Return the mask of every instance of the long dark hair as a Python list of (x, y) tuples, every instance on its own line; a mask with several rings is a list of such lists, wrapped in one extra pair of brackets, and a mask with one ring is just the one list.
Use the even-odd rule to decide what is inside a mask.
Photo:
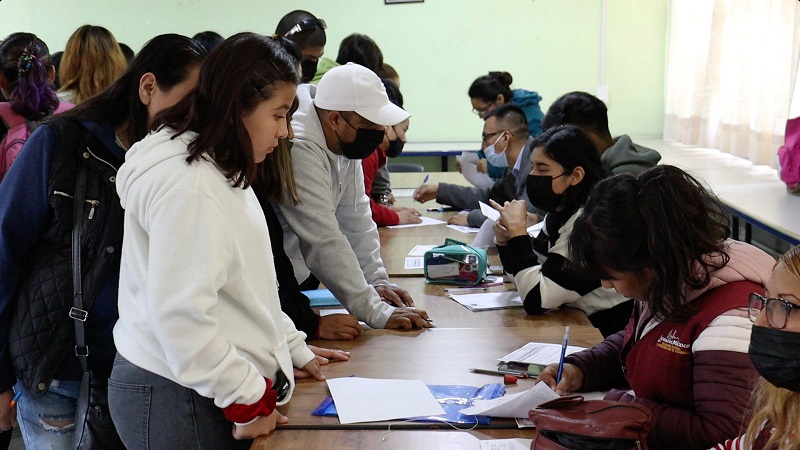
[(13, 111), (29, 121), (38, 121), (49, 115), (58, 107), (59, 101), (55, 93), (50, 86), (50, 73), (52, 66), (47, 45), (35, 35), (30, 33), (13, 33), (4, 39), (0, 45), (0, 70), (11, 88), (8, 100)]
[(510, 102), (513, 96), (510, 86), (513, 81), (511, 74), (503, 71), (493, 71), (485, 75), (478, 77), (471, 85), (468, 91), (469, 98), (477, 98), (485, 102), (495, 102), (498, 95), (502, 94), (504, 97), (504, 103)]
[(126, 138), (132, 143), (141, 140), (149, 133), (147, 111), (139, 96), (139, 81), (144, 74), (149, 72), (154, 74), (160, 87), (166, 90), (184, 81), (192, 69), (201, 63), (205, 55), (204, 49), (188, 37), (175, 34), (165, 34), (154, 37), (144, 46), (121, 77), (106, 90), (63, 114), (64, 117), (79, 120), (89, 120), (107, 122), (117, 127), (127, 122)]
[(254, 160), (251, 140), (242, 121), (242, 116), (252, 112), (260, 102), (270, 99), (279, 83), (299, 84), (299, 77), (295, 58), (286, 50), (282, 39), (271, 38), (253, 33), (240, 33), (231, 37), (214, 49), (201, 68), (198, 86), (196, 90), (172, 108), (157, 116), (152, 129), (167, 126), (175, 130), (177, 136), (187, 131), (195, 131), (199, 134), (189, 145), (188, 163), (209, 155), (235, 187), (247, 188), (256, 179), (257, 165)]
[(602, 279), (610, 279), (609, 270), (617, 272), (634, 272), (646, 270), (652, 273), (652, 280), (644, 298), (655, 317), (661, 320), (683, 321), (693, 312), (690, 304), (686, 304), (686, 288), (700, 289), (710, 284), (711, 272), (725, 266), (729, 260), (724, 241), (730, 234), (729, 221), (716, 197), (691, 176), (681, 169), (663, 164), (644, 172), (637, 178), (629, 174), (618, 175), (600, 182), (589, 196), (582, 213), (575, 223), (569, 244), (570, 260), (586, 273)]
[(563, 168), (565, 173), (571, 173), (576, 167), (582, 167), (585, 174), (581, 182), (568, 188), (561, 205), (563, 209), (571, 214), (578, 210), (585, 202), (592, 188), (606, 175), (601, 166), (600, 157), (595, 146), (586, 134), (575, 126), (561, 126), (552, 128), (538, 135), (532, 143), (532, 148), (541, 147), (545, 155), (560, 164)]
[(381, 69), (383, 65), (383, 55), (377, 43), (371, 37), (361, 34), (354, 33), (344, 38), (340, 44), (336, 62), (342, 65), (351, 62), (361, 65), (371, 70), (377, 74)]

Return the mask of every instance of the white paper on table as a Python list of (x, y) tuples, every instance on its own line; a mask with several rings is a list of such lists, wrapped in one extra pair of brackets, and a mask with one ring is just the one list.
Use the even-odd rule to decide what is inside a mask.
[(486, 248), (494, 246), (494, 239), (495, 235), (493, 229), (494, 221), (487, 219), (483, 223), (479, 229), (477, 234), (473, 241), (472, 246), (480, 248)]
[(485, 173), (478, 172), (477, 167), (478, 156), (476, 152), (461, 152), (463, 153), (455, 158), (461, 163), (461, 173), (469, 182), (478, 187), (489, 188), (493, 186), (495, 181)]
[(412, 197), (414, 192), (417, 189), (413, 188), (392, 188), (391, 192), (395, 196), (393, 197), (399, 198)]
[[(509, 361), (533, 364), (552, 364), (560, 362), (562, 344), (557, 344), (530, 342), (521, 348), (499, 359), (501, 361)], [(585, 349), (584, 348), (575, 346), (567, 346), (566, 355), (568, 355)]]
[(530, 410), (546, 402), (560, 398), (546, 383), (537, 383), (533, 388), (522, 392), (488, 400), (473, 400), (473, 406), (460, 410), (460, 414), (471, 415), (485, 415), (493, 417), (510, 418), (527, 418)]
[[(339, 308), (333, 309), (330, 308), (326, 309), (319, 309), (319, 316), (325, 316), (337, 314), (351, 314), (348, 310), (343, 308)], [(364, 329), (369, 329), (370, 327), (364, 322), (359, 320), (359, 325)]]
[(432, 218), (425, 216), (419, 216), (422, 221), (421, 223), (413, 224), (409, 224), (389, 226), (387, 228), (393, 229), (398, 228), (404, 228), (424, 226), (443, 224), (447, 222), (440, 220)]
[(479, 229), (477, 228), (466, 226), (448, 224), (447, 227), (466, 234), (471, 234), (478, 233)]
[(451, 298), (460, 304), (466, 307), (472, 311), (479, 311), (510, 308), (522, 307), (523, 303), (518, 291), (507, 291), (505, 292), (494, 292), (475, 294), (450, 294)]
[(491, 220), (495, 223), (500, 217), (500, 212), (489, 205), (483, 202), (479, 202), (480, 209), (484, 216)]
[(346, 377), (326, 380), (336, 408), (341, 424), (368, 422), (426, 416), (434, 416), (446, 413), (426, 385), (420, 380), (373, 379), (354, 377)]
[(408, 254), (408, 256), (415, 256), (419, 257), (424, 256), (425, 252), (426, 252), (438, 246), (438, 245), (434, 244), (432, 245), (415, 245)]
[(534, 439), (517, 438), (511, 438), (509, 439), (503, 439), (481, 440), (480, 443), (480, 450), (530, 450), (533, 440)]
[(406, 257), (405, 260), (404, 269), (424, 269), (424, 256), (419, 256), (417, 257)]
[(533, 225), (532, 225), (526, 229), (528, 235), (534, 238), (538, 236), (541, 231), (544, 227), (544, 220), (543, 220)]

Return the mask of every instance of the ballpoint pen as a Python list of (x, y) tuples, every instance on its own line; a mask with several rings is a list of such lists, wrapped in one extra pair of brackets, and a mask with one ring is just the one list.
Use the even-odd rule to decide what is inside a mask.
[(444, 288), (445, 292), (462, 291), (485, 291), (488, 289), (485, 287), (459, 287), (457, 288)]
[(423, 182), (422, 184), (428, 183), (427, 182), (429, 178), (429, 174), (426, 174), (426, 175), (423, 180)]
[(458, 208), (450, 207), (438, 207), (436, 208), (427, 208), (428, 213), (429, 212), (443, 212), (458, 211)]
[(520, 378), (528, 378), (530, 377), (527, 372), (510, 370), (494, 370), (475, 368), (471, 368), (470, 371), (474, 373), (492, 375), (497, 375), (501, 376), (508, 375), (513, 375)]
[(568, 344), (570, 329), (569, 325), (565, 327), (565, 332), (563, 341), (562, 346), (560, 359), (557, 372), (556, 383), (557, 384), (559, 383), (562, 377), (563, 371), (564, 361)]
[(10, 408), (14, 408), (22, 394), (22, 390), (21, 389), (17, 392), (16, 392), (13, 398), (10, 403)]

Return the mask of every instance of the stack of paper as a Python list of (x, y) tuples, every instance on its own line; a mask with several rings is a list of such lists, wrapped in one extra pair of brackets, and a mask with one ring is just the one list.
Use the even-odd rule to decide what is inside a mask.
[[(559, 363), (561, 354), (562, 344), (539, 343), (531, 342), (521, 348), (501, 358), (500, 361), (511, 362), (516, 362), (530, 364), (538, 364), (542, 365), (555, 364)], [(568, 355), (585, 349), (584, 348), (575, 346), (567, 346), (566, 355)]]
[(560, 398), (546, 383), (539, 382), (531, 389), (522, 392), (488, 400), (474, 400), (473, 406), (461, 410), (461, 414), (487, 415), (492, 417), (513, 418), (527, 418), (530, 410), (546, 402)]

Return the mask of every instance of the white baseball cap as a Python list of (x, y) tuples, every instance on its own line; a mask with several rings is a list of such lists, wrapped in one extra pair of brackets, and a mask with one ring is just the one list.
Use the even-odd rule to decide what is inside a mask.
[(388, 126), (396, 125), (411, 117), (409, 113), (389, 101), (386, 91), (379, 77), (372, 71), (360, 65), (351, 62), (344, 65), (338, 66), (331, 69), (323, 75), (318, 84), (314, 101), (314, 105), (319, 108), (332, 111), (353, 111), (369, 121), (379, 125)]

